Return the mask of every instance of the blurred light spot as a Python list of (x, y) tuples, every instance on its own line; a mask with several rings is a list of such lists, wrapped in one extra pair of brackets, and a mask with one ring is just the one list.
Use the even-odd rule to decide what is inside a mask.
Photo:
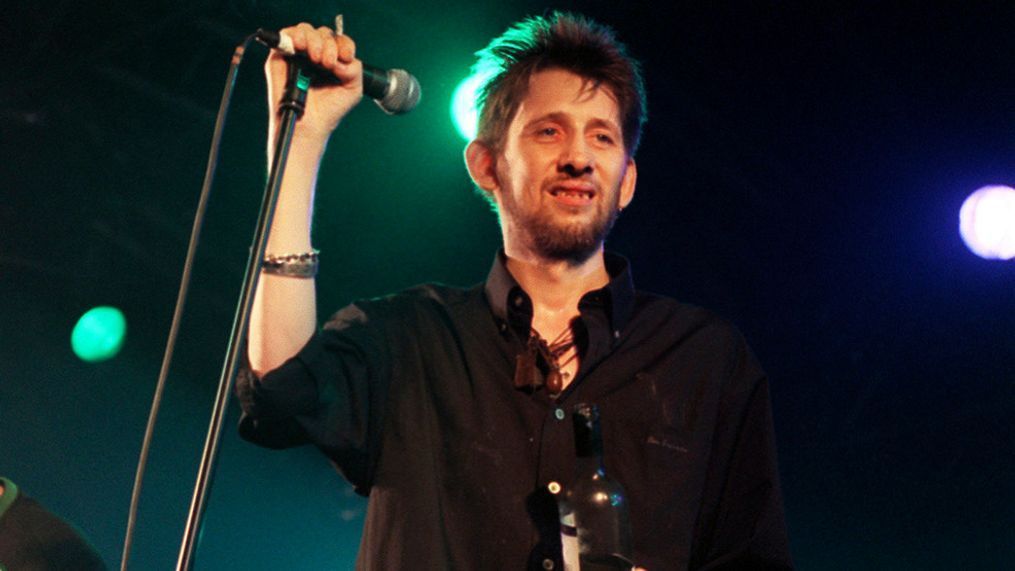
[(109, 359), (117, 355), (124, 343), (126, 331), (126, 321), (124, 315), (119, 309), (108, 306), (101, 306), (90, 309), (77, 322), (72, 332), (71, 339), (71, 345), (74, 352), (79, 358), (87, 362), (97, 362)]
[(450, 110), (453, 122), (458, 132), (467, 142), (475, 138), (478, 126), (478, 112), (476, 105), (478, 90), (485, 80), (485, 74), (473, 73), (460, 82), (453, 93)]
[(1015, 257), (1015, 189), (1005, 186), (985, 186), (972, 193), (963, 204), (960, 211), (960, 233), (968, 248), (977, 255), (986, 259), (999, 259), (1008, 260)]

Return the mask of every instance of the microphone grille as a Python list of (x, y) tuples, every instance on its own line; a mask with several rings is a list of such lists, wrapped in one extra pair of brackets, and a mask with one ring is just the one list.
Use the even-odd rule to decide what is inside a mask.
[(382, 100), (377, 100), (377, 103), (383, 111), (389, 114), (400, 114), (408, 112), (415, 108), (421, 97), (421, 90), (418, 80), (406, 71), (401, 69), (392, 69), (387, 72), (389, 86)]

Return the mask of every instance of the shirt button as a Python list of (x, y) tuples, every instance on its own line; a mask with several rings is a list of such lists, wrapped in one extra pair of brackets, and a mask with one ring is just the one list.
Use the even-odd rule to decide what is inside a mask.
[(557, 420), (564, 420), (565, 416), (565, 411), (561, 408), (557, 408), (554, 413), (555, 416)]
[(550, 570), (554, 569), (555, 566), (553, 560), (549, 559), (544, 559), (542, 563), (542, 567), (546, 570)]
[(517, 307), (521, 307), (523, 303), (523, 299), (521, 295), (516, 295), (513, 299), (513, 304)]
[(547, 488), (551, 493), (555, 495), (559, 493), (561, 489), (561, 485), (555, 481), (551, 481), (547, 486)]
[(615, 330), (613, 333), (613, 335), (615, 339), (619, 339), (620, 335), (620, 331), (619, 330)]

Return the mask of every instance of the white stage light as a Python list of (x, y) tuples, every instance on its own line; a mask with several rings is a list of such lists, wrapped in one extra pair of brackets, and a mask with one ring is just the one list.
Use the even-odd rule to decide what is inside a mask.
[(982, 258), (1008, 260), (1015, 258), (1015, 189), (1005, 186), (985, 186), (972, 193), (963, 204), (960, 211), (960, 233), (968, 248), (974, 253)]

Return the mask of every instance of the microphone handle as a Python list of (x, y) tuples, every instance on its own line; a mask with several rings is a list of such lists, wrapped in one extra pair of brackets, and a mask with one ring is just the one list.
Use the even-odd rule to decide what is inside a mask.
[(365, 63), (361, 64), (363, 69), (362, 74), (363, 90), (364, 94), (373, 99), (378, 101), (383, 100), (388, 94), (390, 83), (388, 71)]

